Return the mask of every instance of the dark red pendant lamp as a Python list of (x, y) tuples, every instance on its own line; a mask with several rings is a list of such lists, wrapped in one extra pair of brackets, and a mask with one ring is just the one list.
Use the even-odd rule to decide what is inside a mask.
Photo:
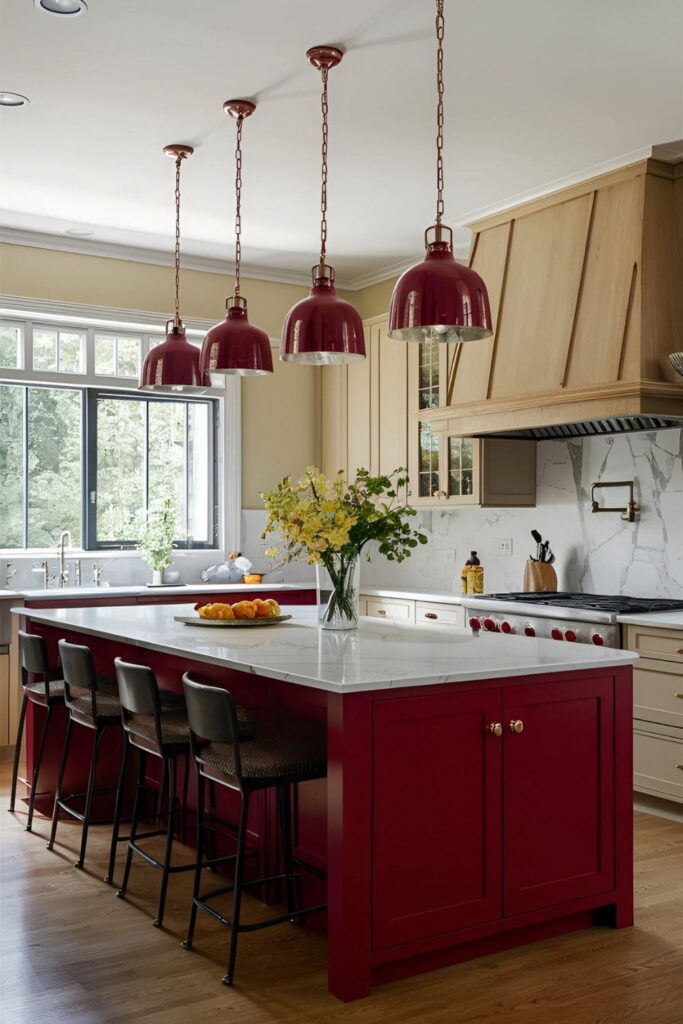
[(343, 53), (333, 46), (317, 46), (307, 50), (308, 61), (322, 73), (322, 140), (321, 243), (319, 263), (312, 268), (313, 285), (311, 295), (297, 303), (286, 316), (280, 352), (280, 361), (316, 365), (326, 365), (346, 363), (366, 358), (362, 320), (354, 307), (337, 296), (334, 285), (334, 268), (326, 264), (328, 153), (328, 71), (342, 60)]
[(182, 161), (193, 153), (193, 147), (182, 144), (175, 144), (164, 147), (164, 153), (175, 160), (176, 169), (175, 180), (175, 317), (167, 322), (165, 340), (150, 350), (144, 360), (139, 389), (165, 393), (187, 392), (200, 393), (210, 386), (210, 378), (200, 369), (200, 353), (198, 348), (187, 341), (184, 326), (179, 313), (180, 257), (180, 169)]
[(410, 341), (468, 342), (489, 337), (493, 332), (487, 288), (479, 274), (456, 261), (453, 252), (453, 234), (451, 228), (441, 223), (444, 210), (443, 191), (444, 186), (443, 163), (444, 87), (443, 72), (444, 0), (436, 0), (437, 68), (437, 198), (435, 223), (425, 231), (426, 256), (422, 262), (406, 271), (399, 279), (393, 291), (390, 308), (389, 338)]
[(226, 319), (210, 329), (204, 340), (201, 357), (201, 366), (205, 372), (235, 375), (261, 375), (273, 372), (273, 365), (270, 341), (267, 333), (249, 322), (247, 312), (247, 300), (240, 294), (242, 153), (241, 145), (243, 121), (255, 111), (255, 104), (247, 100), (228, 100), (224, 105), (224, 112), (236, 119), (236, 175), (235, 179), (236, 201), (235, 236), (235, 283), (234, 294), (226, 300)]

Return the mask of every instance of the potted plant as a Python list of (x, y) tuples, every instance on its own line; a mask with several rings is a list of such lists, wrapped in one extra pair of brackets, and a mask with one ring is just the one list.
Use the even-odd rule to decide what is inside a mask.
[(163, 571), (172, 564), (173, 554), (173, 543), (176, 532), (176, 512), (173, 500), (169, 498), (154, 501), (143, 516), (143, 525), (139, 548), (141, 556), (152, 570), (152, 586), (159, 586), (163, 584)]
[[(361, 551), (371, 541), (377, 542), (379, 552), (389, 560), (401, 562), (420, 544), (427, 544), (427, 537), (411, 527), (409, 520), (417, 511), (399, 502), (399, 490), (407, 484), (406, 470), (401, 467), (389, 475), (371, 476), (367, 469), (359, 469), (354, 482), (348, 483), (342, 470), (332, 481), (314, 467), (309, 467), (304, 478), (295, 484), (287, 476), (272, 490), (262, 494), (268, 516), (262, 540), (270, 534), (278, 534), (282, 544), (266, 550), (267, 557), (276, 557), (284, 547), (283, 563), (303, 557), (316, 566), (322, 627), (330, 629), (352, 629), (357, 627)], [(321, 602), (322, 570), (329, 576), (329, 599)]]

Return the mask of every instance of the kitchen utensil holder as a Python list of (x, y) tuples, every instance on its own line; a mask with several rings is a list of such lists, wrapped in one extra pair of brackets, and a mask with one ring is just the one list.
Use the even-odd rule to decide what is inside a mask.
[(526, 592), (557, 591), (557, 576), (554, 568), (552, 564), (528, 559), (525, 566), (523, 591)]
[[(591, 489), (591, 510), (593, 513), (612, 512), (619, 512), (622, 519), (627, 522), (635, 522), (636, 514), (640, 512), (640, 504), (634, 500), (634, 481), (630, 481), (604, 482), (597, 482), (592, 484)], [(629, 488), (629, 499), (626, 506), (611, 507), (605, 506), (600, 506), (595, 496), (596, 489), (603, 489), (606, 488)]]

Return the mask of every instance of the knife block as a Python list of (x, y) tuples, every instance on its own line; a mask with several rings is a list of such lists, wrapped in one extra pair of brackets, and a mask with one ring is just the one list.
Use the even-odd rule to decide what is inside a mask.
[(523, 588), (524, 592), (557, 591), (557, 576), (553, 565), (542, 562), (535, 562), (530, 559), (526, 561)]

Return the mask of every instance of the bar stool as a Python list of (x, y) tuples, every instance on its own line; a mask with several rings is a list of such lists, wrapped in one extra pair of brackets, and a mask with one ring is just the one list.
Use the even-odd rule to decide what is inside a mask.
[(19, 761), (27, 710), (29, 702), (46, 709), (38, 750), (35, 759), (29, 799), (26, 831), (31, 832), (40, 769), (43, 757), (53, 711), (55, 707), (64, 705), (64, 684), (60, 668), (50, 669), (47, 648), (44, 637), (19, 631), (23, 696), (17, 732), (13, 768), (9, 811), (14, 813)]
[[(127, 853), (122, 883), (116, 894), (118, 898), (124, 898), (127, 889), (133, 853), (136, 853), (153, 866), (162, 870), (162, 878), (157, 911), (153, 924), (157, 927), (162, 927), (169, 875), (194, 869), (194, 864), (172, 866), (171, 861), (177, 809), (176, 795), (178, 758), (185, 757), (185, 778), (182, 804), (183, 814), (187, 803), (187, 788), (190, 754), (190, 733), (184, 707), (164, 708), (154, 672), (148, 667), (127, 663), (116, 657), (115, 668), (118, 685), (124, 738), (124, 746), (117, 792), (115, 815), (110, 851), (108, 881), (113, 878), (117, 845), (119, 838), (121, 808), (127, 758), (131, 746), (138, 748), (139, 764), (135, 799), (127, 845)], [(168, 778), (167, 827), (138, 834), (141, 796), (146, 796), (149, 788), (145, 785), (147, 754), (163, 760), (162, 780)], [(159, 861), (140, 848), (138, 840), (166, 834), (163, 860)], [(157, 818), (162, 808), (157, 806)], [(162, 781), (161, 794), (165, 788)]]
[[(296, 907), (294, 865), (299, 866), (320, 877), (320, 872), (294, 858), (292, 853), (290, 785), (326, 777), (326, 748), (324, 732), (316, 728), (303, 735), (275, 740), (241, 740), (235, 704), (230, 693), (225, 689), (194, 682), (187, 672), (183, 677), (192, 752), (197, 766), (197, 859), (190, 916), (186, 938), (182, 944), (185, 949), (192, 949), (197, 911), (202, 910), (216, 921), (232, 928), (227, 970), (222, 983), (232, 985), (234, 976), (239, 934), (294, 920), (298, 917), (325, 909), (326, 904), (305, 908)], [(242, 799), (233, 885), (200, 895), (202, 867), (208, 866), (203, 854), (207, 817), (204, 807), (204, 788), (207, 780), (240, 792)], [(245, 846), (250, 798), (255, 791), (276, 788), (283, 847), (284, 874), (244, 882)], [(285, 880), (287, 913), (252, 924), (241, 924), (241, 903), (243, 887)], [(227, 918), (208, 905), (207, 900), (229, 892), (233, 893), (232, 918)]]
[[(95, 789), (97, 761), (102, 739), (108, 728), (120, 726), (120, 706), (114, 677), (96, 675), (91, 650), (86, 646), (76, 645), (61, 639), (58, 643), (64, 679), (64, 700), (69, 713), (57, 781), (50, 837), (47, 848), (52, 850), (55, 840), (60, 808), (83, 824), (79, 857), (74, 866), (82, 869), (85, 857), (89, 828), (92, 823), (101, 824), (105, 822), (91, 820), (92, 801)], [(85, 797), (85, 806), (82, 814), (64, 800), (61, 794), (63, 778), (68, 755), (72, 729), (74, 724), (82, 726), (94, 732), (91, 760)]]

